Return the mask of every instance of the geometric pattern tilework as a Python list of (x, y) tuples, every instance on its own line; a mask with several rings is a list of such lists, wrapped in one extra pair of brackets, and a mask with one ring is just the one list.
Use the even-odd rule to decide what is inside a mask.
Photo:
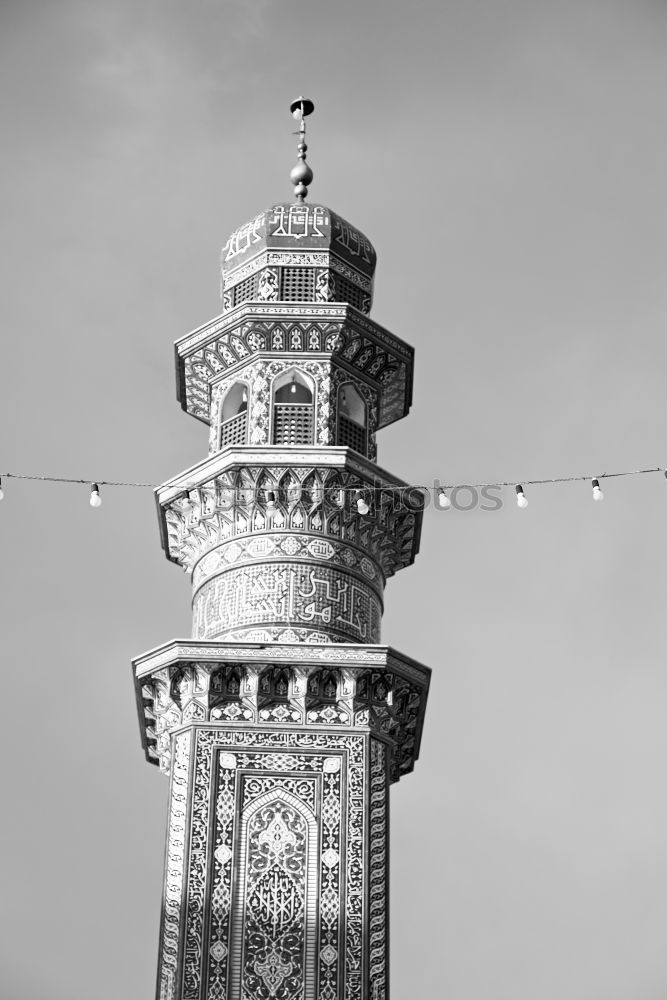
[(287, 626), (311, 630), (320, 636), (329, 636), (335, 641), (374, 643), (379, 641), (382, 606), (379, 598), (369, 585), (338, 568), (313, 564), (312, 560), (304, 563), (291, 562), (265, 563), (237, 568), (233, 567), (201, 586), (195, 597), (193, 605), (193, 638), (198, 639), (218, 639), (222, 641), (233, 639), (239, 629)]
[(365, 549), (324, 538), (320, 535), (284, 532), (272, 533), (255, 533), (251, 539), (227, 542), (208, 552), (195, 566), (192, 574), (193, 590), (195, 594), (200, 586), (209, 579), (230, 567), (274, 560), (294, 559), (308, 561), (313, 566), (313, 560), (341, 567), (349, 573), (374, 586), (379, 598), (382, 594), (384, 581), (376, 563), (369, 558)]
[(377, 1000), (384, 999), (386, 971), (384, 898), (386, 894), (386, 834), (387, 812), (385, 747), (366, 733), (309, 733), (303, 730), (244, 731), (203, 727), (175, 735), (175, 760), (167, 844), (165, 893), (160, 947), (159, 1000)]

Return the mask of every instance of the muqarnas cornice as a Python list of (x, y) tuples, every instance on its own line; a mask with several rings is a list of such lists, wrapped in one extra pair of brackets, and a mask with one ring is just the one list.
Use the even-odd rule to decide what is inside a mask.
[(418, 757), (431, 670), (388, 646), (281, 644), (195, 642), (190, 640), (174, 640), (133, 660), (133, 669), (143, 748), (147, 759), (165, 771), (170, 771), (172, 735), (190, 725), (217, 723), (246, 729), (261, 726), (281, 730), (286, 726), (303, 726), (314, 732), (337, 730), (368, 732), (386, 741), (391, 749), (390, 777), (394, 781), (412, 770)]
[(414, 350), (350, 304), (342, 303), (278, 303), (246, 302), (182, 337), (175, 343), (178, 398), (184, 410), (207, 424), (211, 419), (211, 388), (226, 375), (240, 371), (253, 359), (283, 357), (296, 361), (311, 360), (334, 362), (343, 371), (361, 378), (378, 391), (379, 399), (377, 428), (381, 428), (407, 415), (411, 406)]
[[(234, 537), (273, 531), (306, 532), (358, 546), (378, 561), (385, 578), (413, 562), (419, 547), (424, 498), (400, 480), (346, 447), (265, 447), (240, 446), (223, 450), (155, 489), (163, 546), (168, 558), (190, 571), (197, 560), (214, 546)], [(370, 501), (369, 514), (361, 515), (354, 500), (358, 490)]]

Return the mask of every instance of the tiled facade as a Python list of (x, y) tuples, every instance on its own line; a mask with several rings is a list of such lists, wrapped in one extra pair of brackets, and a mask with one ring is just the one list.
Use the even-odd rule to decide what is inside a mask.
[(178, 388), (182, 408), (211, 425), (207, 458), (156, 490), (164, 552), (190, 574), (193, 588), (193, 637), (152, 651), (133, 661), (145, 756), (170, 775), (171, 791), (158, 978), (158, 1000), (383, 1000), (387, 995), (388, 788), (412, 768), (417, 757), (429, 682), (428, 669), (379, 644), (385, 581), (417, 555), (422, 512), (400, 482), (376, 465), (376, 431), (410, 409), (412, 349), (369, 319), (376, 254), (366, 237), (324, 206), (304, 204), (302, 196), (295, 204), (277, 204), (234, 232), (222, 251), (223, 315), (176, 343)]

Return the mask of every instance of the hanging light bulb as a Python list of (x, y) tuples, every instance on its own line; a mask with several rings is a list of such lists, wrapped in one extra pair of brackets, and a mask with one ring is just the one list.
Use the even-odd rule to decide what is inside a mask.
[(294, 374), (292, 377), (292, 382), (290, 387), (290, 391), (292, 394), (296, 394), (297, 389), (296, 388), (296, 377)]
[(90, 502), (91, 507), (97, 508), (100, 507), (102, 502), (100, 494), (99, 487), (97, 483), (93, 483), (91, 486), (91, 493), (89, 502)]
[(438, 503), (441, 509), (447, 509), (451, 507), (451, 503), (444, 489), (440, 488), (438, 491)]
[(2, 481), (0, 476), (0, 500), (1, 502), (4, 498), (4, 492), (2, 486)]
[(356, 491), (355, 498), (357, 505), (358, 512), (363, 515), (369, 514), (370, 508), (363, 495), (362, 491)]
[(594, 501), (601, 501), (604, 499), (604, 495), (600, 487), (598, 478), (593, 478), (592, 483), (593, 497)]
[(275, 509), (276, 505), (276, 501), (275, 494), (272, 490), (267, 492), (266, 505), (267, 509)]
[(520, 484), (515, 487), (517, 496), (517, 504), (519, 508), (524, 509), (528, 506), (528, 501), (524, 494), (523, 488)]
[(246, 404), (248, 400), (248, 396), (246, 388), (244, 388), (242, 394), (242, 402)]

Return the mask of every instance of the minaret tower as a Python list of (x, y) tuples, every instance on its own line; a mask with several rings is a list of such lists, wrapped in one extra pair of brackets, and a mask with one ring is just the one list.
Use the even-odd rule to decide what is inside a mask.
[(171, 776), (157, 993), (159, 1000), (383, 1000), (388, 994), (388, 785), (410, 771), (418, 754), (430, 670), (379, 642), (385, 578), (414, 561), (421, 529), (421, 499), (376, 464), (376, 431), (409, 412), (414, 350), (369, 318), (376, 254), (365, 235), (323, 205), (305, 202), (313, 174), (306, 161), (305, 119), (313, 110), (312, 102), (301, 97), (290, 107), (300, 126), (293, 202), (275, 204), (233, 232), (221, 253), (223, 314), (176, 342), (178, 397), (184, 410), (210, 426), (209, 456), (155, 491), (165, 554), (190, 574), (193, 590), (193, 637), (170, 642), (133, 660), (143, 744), (147, 758)]

